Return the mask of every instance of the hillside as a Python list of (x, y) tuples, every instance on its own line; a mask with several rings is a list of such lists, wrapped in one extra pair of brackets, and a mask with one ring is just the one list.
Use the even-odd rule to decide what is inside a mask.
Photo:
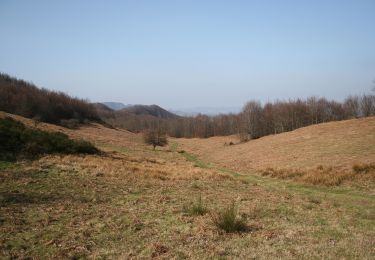
[(121, 111), (124, 111), (137, 115), (151, 116), (159, 118), (168, 119), (175, 119), (180, 117), (164, 109), (157, 105), (133, 105), (128, 107), (121, 109)]
[[(51, 124), (43, 123), (35, 124), (33, 120), (0, 112), (0, 118), (10, 116), (31, 128), (64, 133), (74, 139), (83, 139), (93, 142), (105, 154), (89, 155), (49, 155), (38, 159), (15, 162), (0, 162), (0, 217), (0, 258), (41, 258), (46, 259), (97, 258), (136, 259), (140, 258), (175, 259), (181, 258), (196, 259), (218, 258), (241, 259), (249, 258), (264, 259), (284, 258), (291, 259), (331, 258), (360, 259), (372, 259), (374, 244), (374, 189), (355, 186), (339, 187), (309, 186), (277, 180), (249, 173), (237, 172), (205, 161), (203, 152), (220, 152), (233, 157), (228, 151), (250, 146), (255, 150), (254, 142), (263, 142), (269, 138), (283, 139), (273, 141), (273, 148), (280, 152), (280, 144), (284, 145), (285, 152), (297, 147), (311, 146), (311, 140), (320, 137), (308, 128), (289, 133), (292, 137), (282, 135), (263, 138), (243, 144), (224, 146), (224, 142), (235, 138), (189, 139), (170, 139), (169, 146), (154, 151), (142, 142), (142, 136), (124, 130), (107, 128), (97, 123), (91, 123), (74, 130)], [(240, 231), (227, 233), (214, 220), (231, 205), (236, 205), (235, 217), (241, 220), (245, 228)], [(350, 143), (368, 143), (363, 149), (371, 145), (373, 119), (356, 122), (341, 122), (354, 137), (359, 133), (368, 135), (363, 142), (357, 140)], [(339, 142), (330, 131), (343, 132), (339, 126), (322, 125), (316, 126), (327, 142)], [(189, 152), (195, 148), (200, 147), (202, 155), (198, 157)], [(366, 156), (355, 147), (350, 153)], [(301, 154), (300, 165), (306, 163)], [(317, 145), (314, 153), (319, 153)]]
[[(350, 171), (354, 164), (367, 164), (375, 162), (375, 117), (325, 123), (310, 126), (302, 128), (289, 132), (264, 137), (243, 143), (239, 143), (236, 136), (226, 137), (214, 137), (206, 139), (179, 139), (178, 141), (184, 149), (195, 154), (206, 161), (241, 172), (264, 171), (268, 168), (283, 170), (294, 170), (311, 171), (317, 168), (330, 168), (341, 171)], [(231, 142), (235, 143), (235, 145), (224, 145)]]
[(67, 94), (38, 87), (31, 83), (0, 73), (0, 111), (4, 111), (10, 113), (15, 114), (40, 121), (45, 122), (75, 127), (79, 123), (86, 121), (101, 121), (94, 106), (85, 100), (68, 96)]
[(67, 135), (72, 138), (77, 139), (83, 139), (91, 142), (99, 146), (103, 146), (105, 151), (107, 146), (115, 146), (120, 149), (124, 147), (131, 149), (137, 150), (137, 146), (142, 146), (142, 137), (134, 134), (128, 131), (121, 129), (115, 129), (109, 128), (101, 124), (93, 122), (91, 123), (82, 125), (79, 129), (70, 129), (57, 125), (46, 123), (40, 123), (36, 124), (33, 120), (16, 115), (11, 114), (0, 111), (0, 118), (10, 117), (25, 124), (26, 126), (37, 129), (50, 132), (60, 132)]
[(35, 159), (48, 154), (98, 154), (100, 151), (89, 142), (81, 140), (72, 140), (66, 135), (60, 132), (53, 132), (32, 128), (10, 117), (0, 118), (0, 161), (9, 161), (13, 162), (21, 159)]
[(103, 103), (90, 103), (98, 110), (96, 111), (105, 112), (114, 112), (114, 108), (113, 110), (112, 108), (108, 106)]
[(143, 131), (147, 129), (152, 125), (157, 125), (164, 126), (164, 128), (168, 129), (168, 125), (176, 123), (176, 121), (182, 119), (182, 117), (176, 115), (156, 105), (130, 105), (123, 109), (117, 110), (113, 110), (107, 106), (100, 103), (95, 103), (96, 110), (101, 119), (109, 125), (120, 128), (126, 129), (130, 131), (138, 133)]

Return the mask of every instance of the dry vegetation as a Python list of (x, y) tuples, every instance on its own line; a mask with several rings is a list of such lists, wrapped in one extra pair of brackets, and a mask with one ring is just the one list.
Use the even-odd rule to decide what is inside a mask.
[(94, 106), (85, 100), (71, 97), (64, 93), (48, 90), (43, 88), (39, 88), (33, 84), (10, 76), (6, 74), (0, 73), (0, 110), (19, 115), (29, 118), (33, 118), (40, 121), (58, 124), (73, 128), (77, 126), (81, 123), (89, 120), (99, 122), (101, 121)]
[[(0, 162), (0, 258), (112, 258), (132, 259), (146, 258), (173, 259), (195, 258), (232, 259), (257, 258), (261, 259), (280, 258), (310, 259), (315, 258), (346, 258), (371, 259), (375, 253), (375, 198), (373, 192), (362, 188), (310, 186), (254, 175), (235, 172), (233, 165), (223, 168), (229, 160), (218, 163), (214, 154), (209, 157), (205, 152), (215, 148), (215, 138), (204, 141), (193, 140), (171, 141), (168, 147), (153, 150), (142, 143), (142, 136), (121, 130), (111, 129), (95, 124), (72, 130), (45, 124), (40, 124), (35, 127), (56, 131), (60, 130), (72, 137), (85, 139), (94, 142), (102, 150), (106, 151), (106, 155), (85, 155), (47, 156), (37, 160), (12, 163)], [(360, 174), (369, 174), (373, 169), (370, 156), (365, 156), (361, 149), (367, 149), (373, 133), (369, 132), (363, 143), (358, 143), (355, 160), (343, 157), (343, 162), (349, 162), (350, 170)], [(219, 227), (220, 216), (240, 222), (240, 232), (227, 232)], [(263, 140), (259, 139), (242, 145), (224, 146), (224, 137), (216, 148), (228, 155), (228, 149), (236, 149)], [(194, 152), (213, 163), (208, 164), (189, 153)], [(14, 116), (31, 126), (33, 121)], [(326, 165), (322, 163), (317, 171), (325, 171)], [(298, 163), (301, 167), (306, 162), (299, 157)], [(227, 205), (237, 205), (231, 212)], [(314, 143), (305, 138), (307, 145)], [(289, 161), (280, 157), (278, 162)], [(373, 120), (365, 124), (370, 128)], [(353, 161), (359, 161), (353, 169)]]
[(291, 131), (303, 127), (326, 122), (343, 120), (364, 117), (375, 116), (375, 95), (350, 96), (341, 103), (323, 98), (312, 97), (305, 99), (291, 99), (283, 101), (268, 102), (263, 104), (257, 101), (251, 101), (246, 103), (240, 113), (232, 114), (222, 114), (214, 116), (202, 115), (200, 114), (193, 117), (181, 117), (173, 114), (155, 105), (149, 106), (134, 106), (116, 111), (112, 111), (97, 104), (99, 116), (106, 122), (114, 126), (123, 128), (135, 132), (141, 132), (150, 129), (153, 125), (157, 125), (166, 130), (169, 136), (180, 138), (192, 138), (196, 137), (201, 138), (205, 138), (215, 136), (226, 136), (235, 134), (239, 134), (242, 140), (249, 140), (273, 134)]
[[(375, 117), (327, 123), (298, 129), (290, 132), (264, 137), (244, 143), (239, 143), (235, 136), (227, 137), (215, 137), (207, 139), (177, 139), (184, 149), (202, 158), (206, 161), (244, 173), (251, 172), (258, 172), (268, 176), (293, 179), (307, 183), (314, 184), (336, 185), (353, 181), (357, 184), (358, 182), (374, 186), (375, 176), (373, 165), (375, 161)], [(229, 146), (224, 144), (231, 142), (237, 143)], [(365, 170), (359, 170), (362, 166)]]

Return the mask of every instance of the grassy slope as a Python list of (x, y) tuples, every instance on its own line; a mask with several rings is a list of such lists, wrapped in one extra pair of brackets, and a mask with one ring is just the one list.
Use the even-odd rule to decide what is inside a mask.
[(332, 122), (301, 128), (294, 131), (265, 137), (245, 143), (224, 147), (225, 142), (235, 141), (236, 137), (215, 137), (207, 139), (178, 139), (179, 143), (183, 143), (190, 150), (208, 160), (241, 170), (246, 169), (262, 169), (268, 167), (279, 167), (281, 166), (289, 168), (308, 167), (315, 167), (320, 164), (328, 166), (341, 165), (351, 165), (356, 162), (370, 162), (375, 160), (375, 116), (370, 118), (356, 119), (337, 122)]
[[(314, 170), (319, 166), (326, 168), (334, 167), (334, 173), (346, 172), (350, 172), (354, 164), (363, 163), (375, 163), (375, 117), (320, 124), (299, 129), (294, 131), (266, 137), (244, 143), (228, 146), (223, 145), (232, 141), (236, 143), (236, 137), (215, 137), (207, 139), (179, 139), (178, 141), (182, 146), (182, 148), (196, 155), (205, 160), (220, 166), (229, 168), (236, 171), (247, 172), (261, 171), (269, 168), (310, 171)], [(366, 179), (374, 180), (370, 177)]]
[[(69, 134), (95, 141), (110, 153), (106, 156), (49, 156), (33, 162), (0, 163), (0, 258), (13, 257), (64, 258), (76, 256), (84, 257), (145, 258), (153, 257), (166, 258), (262, 258), (348, 258), (371, 259), (374, 254), (375, 220), (375, 197), (370, 191), (355, 188), (307, 186), (254, 175), (246, 175), (207, 163), (189, 153), (176, 153), (181, 148), (173, 141), (170, 146), (155, 152), (142, 144), (140, 137), (127, 132), (103, 128), (95, 124)], [(216, 229), (212, 222), (210, 214), (234, 201), (238, 203), (240, 214), (246, 219), (253, 231), (240, 234), (225, 234)], [(183, 211), (184, 205), (197, 199), (201, 195), (210, 212), (202, 216), (188, 216)]]

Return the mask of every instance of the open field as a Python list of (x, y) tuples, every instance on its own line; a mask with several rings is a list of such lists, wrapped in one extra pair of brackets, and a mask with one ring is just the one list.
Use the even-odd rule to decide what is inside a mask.
[[(356, 181), (368, 186), (374, 183), (375, 170), (374, 166), (375, 160), (375, 117), (366, 118), (320, 124), (302, 128), (289, 132), (264, 137), (240, 144), (236, 136), (224, 137), (214, 137), (206, 139), (178, 139), (182, 149), (186, 150), (208, 162), (240, 172), (256, 172), (276, 177), (296, 179), (306, 183), (319, 184), (338, 185), (342, 181), (347, 182)], [(353, 171), (354, 165), (369, 165), (371, 169), (371, 174), (359, 174)], [(225, 145), (231, 142), (235, 145)], [(335, 180), (337, 176), (342, 177)]]
[[(231, 259), (266, 259), (275, 258), (302, 259), (321, 258), (372, 259), (375, 253), (375, 196), (373, 186), (373, 172), (365, 173), (365, 179), (355, 178), (350, 182), (362, 184), (336, 186), (312, 185), (262, 176), (262, 170), (268, 168), (310, 169), (321, 165), (325, 167), (341, 167), (350, 172), (354, 163), (374, 163), (374, 134), (375, 118), (319, 125), (312, 131), (307, 128), (279, 135), (282, 142), (275, 136), (266, 137), (243, 144), (224, 146), (224, 142), (228, 142), (234, 138), (212, 138), (204, 140), (172, 139), (168, 147), (155, 150), (143, 144), (141, 136), (126, 131), (106, 128), (95, 124), (72, 130), (41, 123), (36, 127), (55, 131), (60, 130), (75, 138), (83, 138), (93, 142), (107, 154), (101, 155), (75, 156), (47, 156), (34, 161), (25, 161), (14, 163), (0, 162), (0, 258), (110, 258), (137, 259), (141, 258), (180, 259), (192, 258)], [(217, 228), (213, 222), (213, 216), (232, 202), (236, 203), (241, 217), (247, 223), (247, 231), (239, 233), (227, 233)], [(208, 211), (202, 215), (193, 215), (185, 209), (200, 199)], [(32, 120), (15, 117), (32, 126)], [(251, 158), (251, 162), (245, 161), (246, 154)]]

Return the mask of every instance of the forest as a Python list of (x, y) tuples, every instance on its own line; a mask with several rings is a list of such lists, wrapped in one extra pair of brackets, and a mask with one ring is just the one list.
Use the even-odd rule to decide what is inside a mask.
[(0, 111), (2, 111), (34, 119), (34, 120), (68, 126), (74, 125), (78, 123), (82, 123), (86, 120), (91, 121), (101, 121), (94, 106), (85, 100), (71, 97), (62, 92), (57, 92), (42, 88), (39, 88), (33, 84), (10, 76), (6, 74), (0, 73)]
[(375, 116), (375, 95), (364, 95), (360, 96), (349, 96), (342, 102), (315, 97), (310, 97), (306, 99), (301, 99), (282, 101), (268, 102), (264, 104), (258, 101), (250, 101), (246, 103), (241, 112), (237, 114), (222, 114), (215, 116), (199, 115), (192, 117), (161, 118), (145, 115), (135, 115), (125, 111), (113, 111), (101, 109), (98, 113), (104, 121), (116, 127), (121, 127), (133, 132), (142, 132), (149, 129), (157, 128), (161, 128), (170, 136), (180, 138), (180, 137), (191, 138), (205, 138), (215, 136), (222, 136), (238, 134), (242, 141), (253, 139), (268, 135), (291, 131), (298, 128), (310, 125), (333, 121), (372, 116)]
[(100, 103), (90, 103), (86, 100), (71, 97), (64, 93), (39, 88), (31, 83), (8, 76), (10, 75), (0, 73), (0, 110), (10, 113), (19, 115), (39, 121), (57, 124), (72, 128), (82, 123), (93, 121), (105, 123), (110, 126), (127, 129), (132, 132), (143, 132), (153, 129), (159, 129), (172, 137), (181, 138), (206, 138), (214, 136), (239, 135), (242, 141), (259, 138), (263, 136), (285, 132), (310, 125), (333, 121), (372, 116), (375, 116), (375, 95), (367, 94), (359, 96), (349, 96), (342, 102), (327, 99), (323, 97), (310, 97), (306, 99), (299, 99), (279, 100), (263, 104), (253, 100), (246, 103), (239, 114), (223, 114), (212, 116), (200, 114), (193, 117), (181, 117), (164, 110), (157, 106), (149, 106), (150, 109), (162, 109), (158, 111), (150, 111), (163, 116), (167, 113), (167, 117), (155, 116), (148, 111), (144, 114), (140, 113), (139, 108), (135, 109), (115, 111)]

